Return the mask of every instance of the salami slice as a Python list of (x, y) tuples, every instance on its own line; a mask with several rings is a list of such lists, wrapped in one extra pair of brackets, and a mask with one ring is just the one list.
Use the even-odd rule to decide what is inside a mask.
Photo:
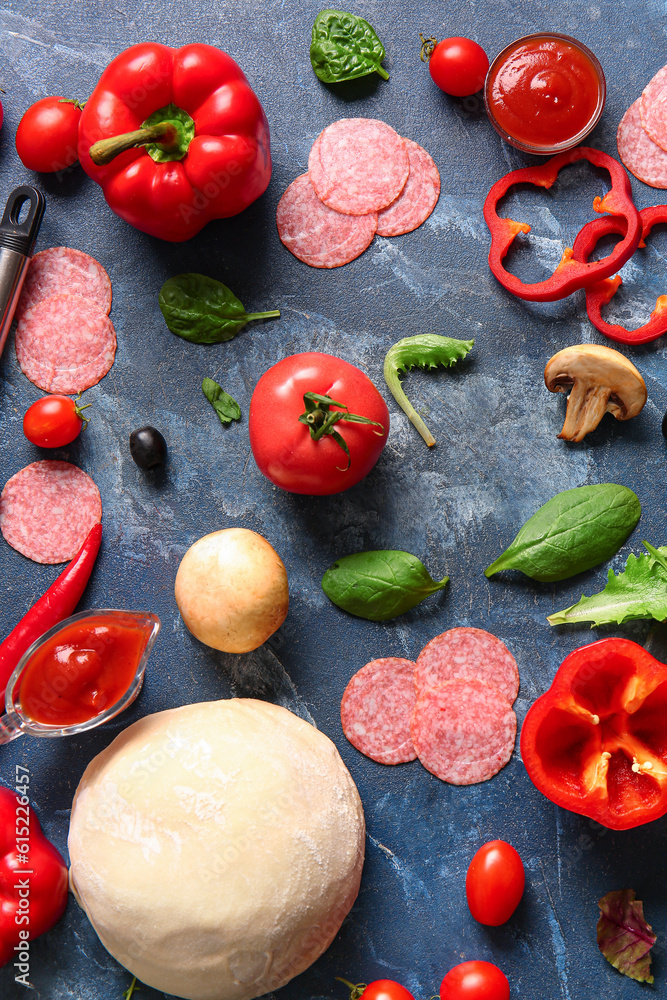
[(641, 124), (652, 140), (665, 150), (667, 150), (667, 66), (663, 66), (655, 75), (643, 91), (640, 100), (640, 110)]
[(460, 627), (446, 631), (429, 642), (418, 656), (415, 669), (415, 683), (418, 695), (427, 689), (455, 679), (475, 679), (494, 684), (510, 704), (517, 698), (520, 680), (516, 660), (501, 640), (487, 631), (478, 628)]
[(15, 340), (16, 355), (20, 366), (27, 378), (40, 388), (53, 393), (77, 394), (98, 383), (108, 372), (114, 361), (116, 346), (115, 330), (107, 314), (91, 300), (78, 295), (58, 294), (41, 300), (26, 311), (18, 324)]
[(309, 175), (317, 196), (331, 208), (344, 214), (361, 215), (382, 210), (391, 204), (401, 193), (409, 176), (410, 164), (405, 142), (388, 124), (374, 119), (354, 118), (340, 120), (327, 127), (314, 143), (309, 158)]
[(290, 184), (278, 203), (276, 216), (279, 236), (284, 245), (300, 260), (313, 267), (332, 268), (348, 263), (360, 255), (370, 244), (375, 234), (377, 225), (377, 214), (355, 215), (344, 215), (326, 206), (317, 196), (307, 174), (303, 174)]
[(482, 681), (457, 679), (426, 690), (418, 697), (412, 717), (411, 734), (418, 757), (427, 770), (439, 778), (455, 785), (467, 785), (490, 779), (510, 760), (515, 741), (517, 724), (516, 716), (509, 703), (495, 686)]
[(409, 175), (403, 190), (395, 201), (379, 213), (377, 235), (387, 237), (402, 235), (415, 230), (430, 216), (439, 198), (441, 185), (439, 172), (435, 163), (431, 157), (421, 146), (409, 139), (404, 139), (409, 159)]
[(41, 300), (55, 294), (75, 294), (91, 299), (106, 313), (110, 312), (112, 297), (112, 289), (109, 276), (103, 266), (91, 256), (80, 251), (65, 247), (55, 247), (39, 251), (31, 260), (16, 310), (16, 320), (20, 319), (26, 310)]
[(655, 188), (667, 188), (667, 152), (652, 140), (641, 124), (640, 99), (633, 103), (622, 118), (617, 131), (617, 142), (619, 157), (627, 169), (641, 181)]
[(405, 659), (389, 657), (371, 661), (353, 676), (346, 687), (341, 704), (341, 720), (344, 734), (356, 749), (377, 762), (385, 764), (397, 764), (414, 760), (416, 756), (410, 733), (410, 722), (415, 702), (414, 675), (414, 662)]
[(101, 520), (102, 512), (100, 493), (92, 479), (80, 469), (66, 461), (46, 460), (33, 463), (18, 472), (8, 480), (0, 496), (0, 529), (7, 542), (19, 552), (38, 563), (54, 564), (68, 561), (75, 555), (93, 526)]

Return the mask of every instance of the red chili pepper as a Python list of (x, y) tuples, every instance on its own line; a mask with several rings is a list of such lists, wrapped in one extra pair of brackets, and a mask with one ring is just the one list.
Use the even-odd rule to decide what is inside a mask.
[(123, 219), (148, 234), (175, 242), (190, 239), (210, 220), (236, 215), (262, 194), (268, 185), (271, 171), (268, 124), (262, 107), (240, 68), (228, 54), (213, 46), (196, 43), (176, 49), (157, 43), (141, 43), (124, 51), (109, 64), (84, 108), (79, 125), (79, 158), (85, 171), (101, 185), (109, 207)]
[[(667, 332), (667, 295), (662, 295), (657, 298), (656, 305), (647, 323), (633, 330), (629, 330), (617, 324), (611, 324), (603, 319), (601, 313), (602, 307), (608, 304), (622, 282), (620, 275), (611, 278), (607, 278), (586, 288), (586, 305), (589, 319), (597, 329), (612, 340), (631, 345), (641, 344), (653, 341)], [(627, 225), (625, 218), (618, 216), (609, 216), (604, 218), (594, 220), (583, 227), (574, 242), (573, 253), (577, 260), (587, 261), (601, 237), (612, 234), (625, 234)], [(642, 224), (642, 232), (638, 247), (644, 247), (646, 238), (655, 224), (667, 222), (667, 205), (658, 205), (641, 210), (639, 214)]]
[(49, 629), (71, 615), (74, 611), (82, 595), (91, 574), (100, 546), (103, 526), (98, 522), (90, 531), (79, 551), (44, 594), (26, 614), (0, 645), (0, 698), (4, 698), (4, 691), (11, 675), (25, 651)]
[[(557, 155), (541, 165), (526, 167), (508, 173), (493, 185), (484, 203), (484, 216), (492, 236), (489, 263), (492, 273), (503, 286), (514, 295), (530, 301), (552, 301), (560, 299), (583, 287), (607, 277), (616, 271), (631, 257), (639, 242), (641, 225), (638, 212), (632, 200), (631, 186), (625, 171), (620, 163), (605, 153), (589, 147), (577, 147), (571, 150)], [(566, 248), (559, 264), (553, 274), (545, 281), (527, 284), (506, 270), (502, 263), (517, 233), (530, 231), (530, 225), (497, 216), (497, 205), (514, 184), (526, 183), (547, 189), (551, 188), (562, 168), (584, 158), (595, 166), (607, 169), (611, 179), (611, 189), (602, 199), (595, 197), (593, 207), (596, 212), (616, 213), (627, 220), (627, 230), (623, 240), (617, 244), (611, 254), (599, 261), (589, 262), (574, 259), (572, 249)]]
[(16, 976), (24, 974), (23, 982), (27, 984), (30, 962), (22, 962), (22, 952), (27, 951), (26, 942), (46, 932), (60, 919), (67, 905), (68, 889), (68, 877), (67, 868), (59, 852), (45, 837), (35, 814), (30, 806), (27, 791), (27, 770), (22, 776), (20, 767), (17, 771), (17, 782), (22, 794), (18, 795), (6, 787), (0, 786), (0, 967), (12, 959), (17, 966)]
[(667, 667), (634, 642), (620, 638), (607, 638), (575, 650), (562, 663), (549, 690), (534, 702), (526, 715), (521, 734), (521, 755), (527, 771), (535, 786), (552, 802), (612, 829), (629, 829), (667, 814), (667, 745), (664, 720), (667, 714)]

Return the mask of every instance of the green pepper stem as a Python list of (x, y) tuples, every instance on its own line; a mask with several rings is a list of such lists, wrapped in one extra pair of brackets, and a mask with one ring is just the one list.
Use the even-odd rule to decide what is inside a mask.
[(396, 401), (420, 434), (427, 445), (431, 448), (436, 444), (436, 440), (405, 394), (399, 378), (399, 374), (394, 366), (393, 359), (387, 354), (384, 365), (384, 375), (387, 385)]
[(183, 138), (183, 129), (178, 121), (164, 121), (146, 128), (142, 128), (131, 132), (101, 140), (92, 145), (89, 151), (92, 161), (97, 165), (107, 165), (118, 155), (124, 151), (151, 143), (158, 143), (166, 149), (177, 149)]

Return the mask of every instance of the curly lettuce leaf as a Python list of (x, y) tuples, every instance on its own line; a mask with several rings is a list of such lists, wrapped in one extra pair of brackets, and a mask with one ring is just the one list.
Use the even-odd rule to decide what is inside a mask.
[(597, 939), (600, 950), (608, 962), (622, 974), (639, 982), (653, 983), (654, 979), (650, 972), (651, 955), (650, 950), (658, 938), (644, 918), (642, 901), (637, 900), (635, 892), (629, 889), (608, 892), (599, 902), (600, 916), (597, 926)]
[(616, 574), (610, 569), (608, 573), (608, 582), (602, 591), (589, 597), (584, 596), (575, 604), (547, 617), (550, 625), (592, 622), (591, 626), (607, 624), (620, 624), (633, 620), (651, 618), (661, 621), (667, 619), (667, 546), (654, 547), (644, 542), (648, 552), (637, 556), (630, 554), (623, 572)]

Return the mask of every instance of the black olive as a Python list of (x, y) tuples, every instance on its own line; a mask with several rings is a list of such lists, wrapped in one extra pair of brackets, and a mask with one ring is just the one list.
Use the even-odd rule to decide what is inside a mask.
[(667, 414), (666, 412), (664, 418), (663, 416), (662, 425), (662, 433), (665, 438), (667, 438)]
[(163, 464), (167, 456), (167, 446), (164, 438), (158, 430), (150, 426), (146, 426), (135, 430), (130, 435), (129, 442), (130, 452), (134, 461), (140, 468), (147, 470)]

